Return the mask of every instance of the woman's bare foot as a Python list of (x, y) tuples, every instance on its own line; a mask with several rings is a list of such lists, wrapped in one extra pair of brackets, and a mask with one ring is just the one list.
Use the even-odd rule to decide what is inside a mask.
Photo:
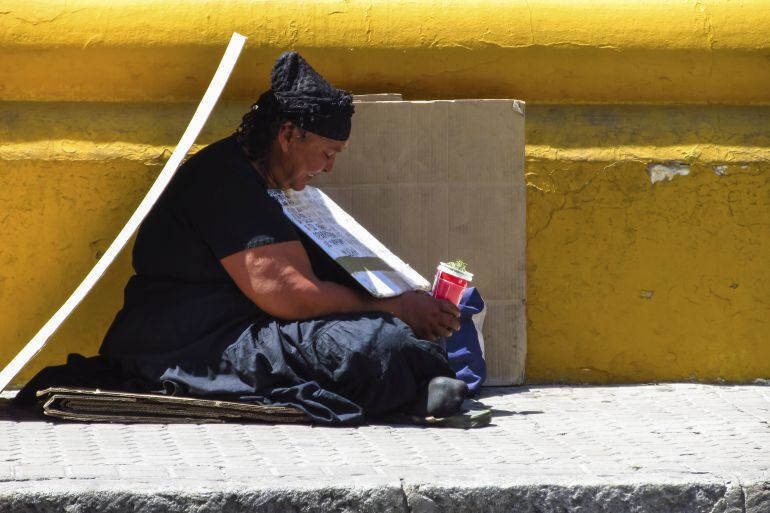
[(441, 376), (431, 379), (422, 391), (412, 407), (411, 413), (422, 416), (445, 417), (459, 413), (462, 403), (466, 396), (468, 389), (466, 383), (460, 380)]

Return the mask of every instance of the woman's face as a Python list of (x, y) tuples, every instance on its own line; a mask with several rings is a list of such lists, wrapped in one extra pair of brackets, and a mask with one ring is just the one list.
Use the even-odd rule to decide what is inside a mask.
[(273, 178), (279, 188), (284, 189), (302, 190), (317, 174), (324, 172), (331, 172), (335, 163), (336, 155), (345, 148), (346, 142), (331, 139), (306, 131), (288, 123), (279, 131), (278, 138), (281, 154), (281, 162), (276, 167)]

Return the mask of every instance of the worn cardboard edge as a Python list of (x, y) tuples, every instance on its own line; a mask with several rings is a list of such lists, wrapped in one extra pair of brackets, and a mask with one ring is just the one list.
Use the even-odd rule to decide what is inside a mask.
[(160, 404), (183, 405), (190, 405), (214, 408), (221, 407), (240, 409), (245, 411), (258, 410), (273, 410), (288, 413), (298, 412), (299, 410), (293, 407), (260, 405), (242, 402), (194, 397), (139, 393), (82, 388), (64, 387), (50, 387), (36, 392), (37, 397), (55, 394), (67, 395), (71, 397), (91, 397), (100, 400), (142, 401)]
[[(512, 291), (513, 315), (511, 322), (512, 333), (508, 342), (513, 361), (508, 375), (490, 376), (485, 382), (485, 386), (503, 386), (520, 385), (524, 383), (526, 379), (527, 334), (526, 295), (526, 204), (525, 153), (523, 145), (520, 149), (521, 154), (517, 156), (521, 171), (514, 174), (512, 190), (513, 194), (513, 230), (516, 235), (513, 240), (513, 287)], [(516, 104), (513, 110), (518, 114), (514, 122), (517, 126), (517, 132), (524, 133), (525, 117), (524, 102), (520, 102), (521, 111), (516, 110)], [(503, 303), (507, 301), (493, 301), (488, 304)]]
[[(521, 235), (514, 239), (514, 285), (513, 289), (514, 309), (514, 358), (515, 364), (511, 384), (516, 385), (524, 384), (526, 378), (527, 332), (527, 316), (526, 312), (527, 296), (527, 277), (526, 270), (527, 266), (526, 195), (526, 182), (525, 145), (522, 146), (519, 158), (522, 172), (514, 176), (514, 214), (515, 232)], [(524, 102), (520, 102), (521, 109), (520, 116), (517, 121), (520, 125), (521, 134), (524, 134), (526, 121)]]
[(361, 103), (377, 103), (400, 104), (429, 104), (452, 103), (480, 103), (478, 102), (489, 103), (497, 102), (504, 103), (510, 103), (513, 112), (522, 117), (525, 117), (526, 107), (526, 102), (522, 100), (504, 98), (506, 99), (447, 99), (425, 100), (403, 100), (400, 94), (378, 94), (376, 95), (367, 95), (353, 96), (354, 102)]
[(375, 93), (373, 94), (367, 94), (353, 95), (353, 101), (357, 103), (377, 102), (381, 102), (402, 101), (403, 99), (402, 94), (398, 93)]
[(310, 418), (302, 411), (296, 407), (277, 406), (191, 397), (168, 396), (162, 395), (63, 387), (54, 387), (38, 391), (36, 395), (41, 403), (45, 415), (72, 420), (124, 422), (218, 422), (226, 420), (250, 420), (268, 422), (309, 422)]

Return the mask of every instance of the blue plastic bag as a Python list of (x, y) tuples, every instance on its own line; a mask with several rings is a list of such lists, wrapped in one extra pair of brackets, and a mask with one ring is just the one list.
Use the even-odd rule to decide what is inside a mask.
[(461, 314), (460, 329), (451, 336), (443, 341), (448, 354), (449, 364), (456, 374), (458, 379), (465, 381), (469, 388), (472, 395), (477, 393), (486, 378), (486, 365), (483, 354), (483, 336), (481, 332), (485, 313), (485, 302), (475, 287), (468, 287), (460, 301), (459, 307)]

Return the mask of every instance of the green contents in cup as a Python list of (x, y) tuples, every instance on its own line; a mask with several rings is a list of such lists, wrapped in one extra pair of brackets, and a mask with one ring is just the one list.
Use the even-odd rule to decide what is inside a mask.
[(456, 261), (451, 261), (446, 263), (447, 266), (461, 272), (468, 272), (468, 265), (465, 261), (461, 260), (454, 260)]

